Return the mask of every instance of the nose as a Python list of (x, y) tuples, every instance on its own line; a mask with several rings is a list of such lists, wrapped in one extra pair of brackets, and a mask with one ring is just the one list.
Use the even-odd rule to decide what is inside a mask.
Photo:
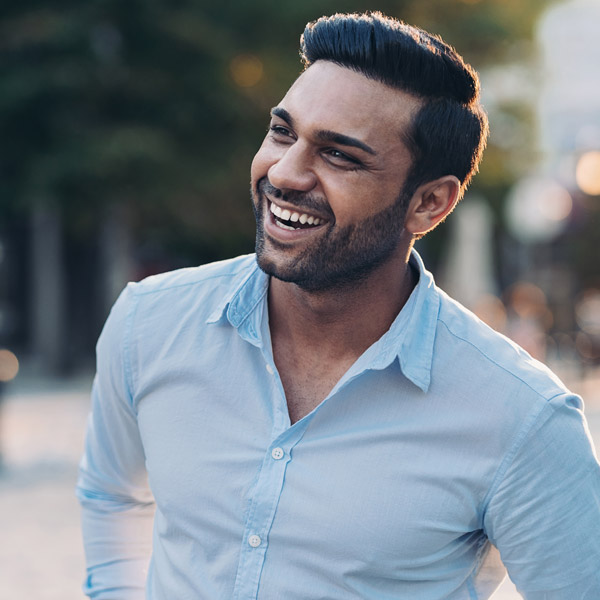
[(272, 185), (283, 191), (289, 190), (307, 192), (312, 190), (316, 184), (316, 177), (312, 169), (309, 149), (303, 146), (302, 142), (298, 141), (287, 147), (278, 158), (268, 169), (268, 179)]

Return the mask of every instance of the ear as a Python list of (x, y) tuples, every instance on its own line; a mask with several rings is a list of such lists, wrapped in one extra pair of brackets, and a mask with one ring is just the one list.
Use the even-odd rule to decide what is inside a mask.
[(456, 205), (460, 197), (461, 186), (457, 176), (447, 175), (419, 186), (415, 192), (410, 202), (405, 221), (405, 230), (416, 236), (420, 236), (432, 230), (451, 212)]

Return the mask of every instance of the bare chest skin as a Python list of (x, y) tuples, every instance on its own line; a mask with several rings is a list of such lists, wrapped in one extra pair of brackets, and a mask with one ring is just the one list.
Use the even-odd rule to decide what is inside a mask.
[(342, 357), (331, 351), (327, 356), (306, 353), (302, 356), (298, 355), (284, 340), (274, 341), (274, 352), (275, 362), (278, 369), (286, 397), (291, 424), (296, 422), (308, 414), (324, 400), (336, 384), (355, 361), (357, 357), (351, 356)]

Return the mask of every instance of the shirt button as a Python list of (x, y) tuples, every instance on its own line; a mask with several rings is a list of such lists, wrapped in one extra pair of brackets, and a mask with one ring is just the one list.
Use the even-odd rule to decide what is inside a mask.
[(262, 540), (261, 539), (258, 535), (252, 535), (248, 537), (248, 542), (251, 547), (255, 548), (259, 546), (260, 546)]
[(267, 370), (269, 374), (273, 375), (274, 374), (274, 370), (271, 366), (270, 364), (266, 364), (266, 370)]
[(278, 447), (277, 447), (272, 450), (271, 455), (273, 459), (278, 460), (282, 459), (284, 456), (284, 452), (282, 448)]

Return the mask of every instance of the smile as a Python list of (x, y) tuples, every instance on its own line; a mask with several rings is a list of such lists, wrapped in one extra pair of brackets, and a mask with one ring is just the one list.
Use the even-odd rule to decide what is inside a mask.
[(317, 226), (324, 222), (321, 218), (311, 215), (307, 213), (293, 212), (287, 209), (283, 209), (279, 206), (272, 202), (270, 202), (270, 212), (273, 214), (275, 223), (279, 228), (287, 230), (309, 229)]

